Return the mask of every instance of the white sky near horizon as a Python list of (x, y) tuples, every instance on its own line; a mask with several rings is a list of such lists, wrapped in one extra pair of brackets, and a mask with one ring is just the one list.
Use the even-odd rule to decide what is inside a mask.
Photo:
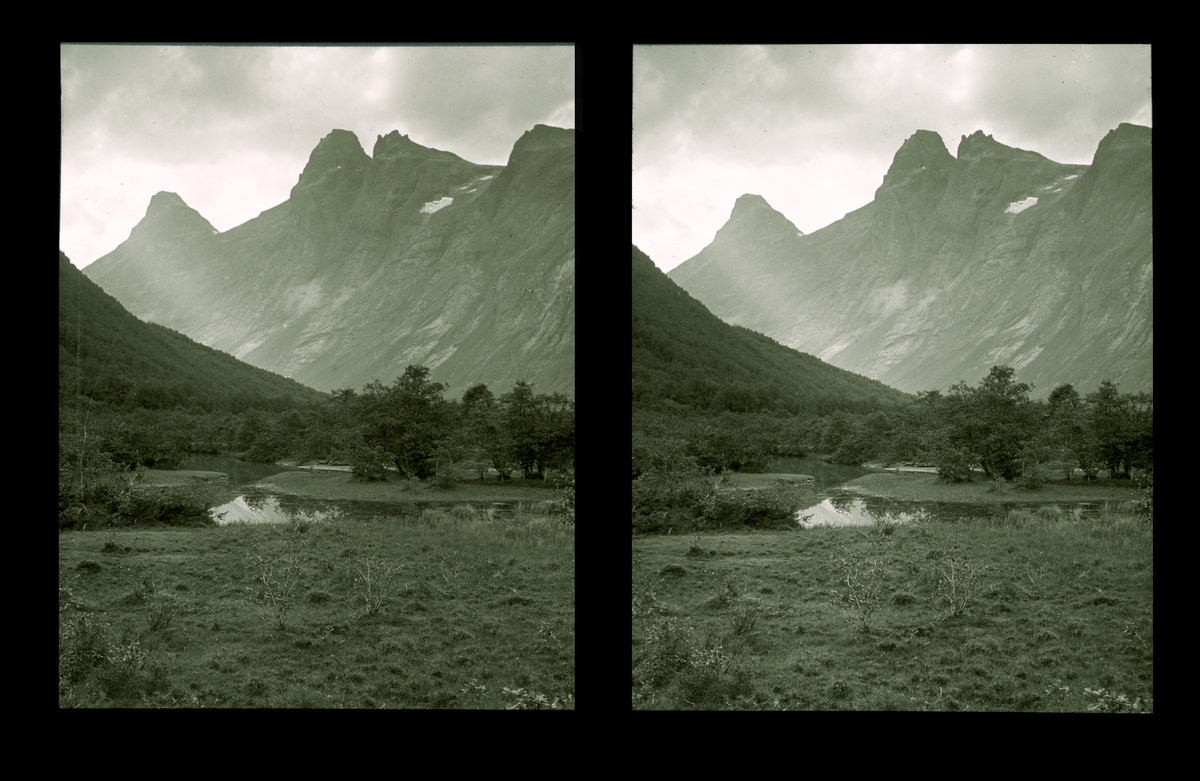
[(1147, 45), (938, 45), (672, 46), (634, 46), (633, 83), (632, 242), (666, 272), (701, 251), (728, 219), (737, 198), (746, 193), (759, 194), (807, 235), (871, 202), (899, 147), (919, 129), (936, 131), (954, 156), (962, 136), (981, 130), (1004, 145), (1035, 151), (1059, 163), (1090, 164), (1099, 141), (1122, 122), (1151, 126), (1151, 48)]
[(353, 131), (369, 156), (378, 136), (397, 130), (422, 146), (448, 151), (477, 164), (504, 165), (515, 142), (536, 124), (575, 128), (574, 47), (566, 46), (363, 47), (64, 45), (60, 47), (62, 99), (62, 142), (60, 248), (80, 269), (116, 248), (144, 216), (152, 196), (159, 191), (176, 192), (220, 231), (228, 230), (287, 200), (315, 145), (335, 128)]

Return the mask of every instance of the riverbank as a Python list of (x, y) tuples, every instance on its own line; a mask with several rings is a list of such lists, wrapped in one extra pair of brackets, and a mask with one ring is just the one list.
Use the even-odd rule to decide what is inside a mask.
[(799, 485), (812, 485), (815, 479), (809, 475), (786, 473), (754, 473), (732, 472), (728, 474), (730, 487), (748, 489), (766, 488), (772, 485), (778, 480)]
[(1138, 492), (1132, 481), (1103, 479), (1091, 482), (1080, 480), (1047, 482), (1042, 488), (1027, 490), (1008, 482), (994, 483), (985, 480), (957, 483), (947, 482), (936, 475), (906, 472), (871, 473), (848, 481), (842, 486), (847, 490), (875, 496), (914, 501), (961, 502), (992, 504), (1066, 502), (1088, 502), (1117, 504), (1137, 500)]
[(211, 483), (227, 483), (230, 479), (225, 473), (212, 471), (188, 469), (190, 470), (147, 470), (141, 473), (140, 482), (147, 485), (168, 486), (186, 484), (197, 481)]
[(390, 477), (384, 481), (360, 482), (345, 472), (315, 471), (300, 470), (284, 472), (264, 478), (257, 484), (262, 488), (284, 493), (331, 500), (369, 501), (391, 503), (411, 503), (456, 501), (471, 502), (535, 502), (554, 500), (555, 477), (560, 484), (565, 482), (558, 473), (549, 473), (544, 481), (523, 480), (467, 481), (448, 489), (436, 488), (424, 481), (411, 488), (406, 481)]

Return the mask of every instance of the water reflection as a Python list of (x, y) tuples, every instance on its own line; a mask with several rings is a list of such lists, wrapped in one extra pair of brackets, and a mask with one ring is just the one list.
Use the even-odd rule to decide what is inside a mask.
[(420, 502), (409, 504), (388, 504), (369, 502), (308, 500), (296, 497), (286, 497), (286, 503), (282, 503), (277, 495), (259, 492), (237, 495), (230, 501), (209, 509), (219, 526), (234, 523), (291, 523), (297, 521), (324, 521), (341, 519), (348, 513), (353, 517), (363, 518), (407, 516), (420, 518), (425, 511), (432, 510), (450, 513), (455, 507), (469, 507), (472, 514), (489, 521), (510, 519), (522, 503), (500, 502)]
[(868, 496), (841, 490), (823, 499), (814, 496), (814, 504), (797, 512), (797, 522), (806, 527), (818, 525), (843, 526), (866, 526), (880, 521), (904, 523), (916, 520), (928, 520), (949, 523), (969, 522), (976, 519), (988, 519), (1002, 522), (1015, 512), (1017, 520), (1030, 515), (1047, 520), (1079, 520), (1096, 516), (1101, 512), (1128, 512), (1127, 502), (1121, 504), (1078, 502), (1028, 504), (1007, 502), (1001, 503), (918, 502)]
[(805, 527), (819, 525), (842, 526), (859, 526), (872, 525), (880, 521), (889, 522), (906, 522), (925, 519), (928, 515), (923, 507), (916, 505), (905, 505), (887, 500), (879, 500), (873, 497), (863, 497), (846, 494), (838, 494), (827, 498), (818, 504), (801, 510), (797, 514), (797, 520)]
[(220, 526), (232, 523), (289, 523), (299, 520), (324, 521), (340, 516), (340, 512), (334, 509), (309, 510), (293, 507), (286, 508), (280, 505), (279, 499), (272, 495), (241, 495), (227, 503), (211, 508), (211, 514)]

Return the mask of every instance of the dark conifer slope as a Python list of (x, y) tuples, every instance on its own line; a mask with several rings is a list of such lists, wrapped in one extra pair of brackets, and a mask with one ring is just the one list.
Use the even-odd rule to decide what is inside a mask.
[(904, 405), (911, 397), (881, 383), (829, 365), (814, 357), (783, 346), (762, 334), (724, 323), (661, 272), (635, 245), (632, 250), (633, 401), (635, 405), (666, 399), (699, 409), (741, 411), (779, 410), (802, 414), (826, 414), (837, 409), (867, 411)]
[(276, 410), (321, 402), (324, 394), (281, 376), (243, 363), (230, 355), (211, 349), (163, 326), (140, 321), (71, 264), (65, 253), (60, 252), (59, 327), (59, 386), (60, 404), (74, 398), (77, 392), (98, 401), (127, 408), (170, 409), (178, 407), (239, 412), (252, 407)]

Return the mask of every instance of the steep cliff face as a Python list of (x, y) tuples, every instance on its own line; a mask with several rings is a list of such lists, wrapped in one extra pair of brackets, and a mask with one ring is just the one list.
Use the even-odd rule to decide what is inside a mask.
[[(426, 148), (395, 132), (379, 137), (369, 158), (353, 133), (336, 129), (318, 143), (288, 200), (224, 234), (204, 233), (190, 223), (183, 230), (159, 230), (149, 213), (125, 244), (85, 268), (86, 274), (140, 317), (172, 327), (208, 345), (321, 390), (361, 386), (377, 378), (389, 384), (411, 363), (429, 366), (434, 380), (447, 383), (454, 396), (480, 381), (503, 393), (519, 378), (532, 382), (536, 391), (574, 393), (574, 131), (538, 125), (517, 141), (506, 166), (478, 166), (448, 152)], [(172, 209), (203, 219), (176, 197)], [(155, 242), (134, 241), (154, 227)]]
[(704, 251), (670, 272), (670, 277), (722, 318), (766, 334), (794, 348), (909, 392), (977, 381), (995, 364), (1014, 365), (1021, 381), (1032, 382), (1042, 395), (1063, 381), (1090, 390), (1103, 379), (1117, 380), (1125, 391), (1152, 390), (1151, 129), (1123, 124), (1102, 140), (1091, 166), (1058, 164), (1034, 152), (1007, 147), (981, 132), (963, 137), (953, 158), (935, 133), (920, 130), (903, 144), (871, 203), (811, 235), (782, 237), (771, 229), (785, 219), (762, 201), (758, 210), (769, 215), (768, 226), (733, 217)]

